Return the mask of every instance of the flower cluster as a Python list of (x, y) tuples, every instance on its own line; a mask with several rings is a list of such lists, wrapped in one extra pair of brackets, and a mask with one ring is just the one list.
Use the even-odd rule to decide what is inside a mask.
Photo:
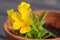
[(30, 31), (31, 29), (30, 25), (34, 24), (33, 23), (32, 19), (30, 18), (30, 14), (32, 10), (30, 7), (30, 4), (25, 2), (21, 2), (23, 3), (19, 4), (17, 10), (18, 8), (18, 12), (15, 12), (14, 9), (11, 9), (7, 11), (8, 15), (8, 18), (12, 20), (13, 29), (16, 30), (21, 30), (19, 32), (23, 34), (24, 34)]

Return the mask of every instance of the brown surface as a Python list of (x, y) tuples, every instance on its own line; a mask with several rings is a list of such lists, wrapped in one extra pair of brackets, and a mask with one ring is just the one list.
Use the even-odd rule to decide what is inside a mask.
[[(51, 26), (55, 26), (55, 28), (60, 28), (60, 20), (59, 22), (60, 18), (60, 13), (59, 15), (60, 12), (58, 11), (53, 11), (49, 10), (51, 11), (47, 11), (47, 15), (45, 20), (46, 20), (47, 23), (53, 25)], [(12, 25), (9, 23), (11, 23), (8, 19), (6, 23), (5, 21), (4, 28), (5, 32), (8, 40), (30, 40), (30, 39), (19, 37), (13, 34), (8, 30), (8, 26)], [(52, 39), (44, 39), (47, 40), (60, 40), (60, 38), (54, 38)], [(34, 12), (38, 14), (42, 13), (42, 10), (39, 10), (37, 11)], [(32, 38), (31, 40), (33, 40)]]

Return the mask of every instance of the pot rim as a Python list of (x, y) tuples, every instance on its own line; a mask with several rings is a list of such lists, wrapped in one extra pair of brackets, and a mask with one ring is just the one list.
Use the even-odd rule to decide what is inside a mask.
[(45, 10), (49, 12), (59, 12), (60, 14), (60, 11), (58, 10), (50, 10), (44, 9), (46, 10), (42, 9), (40, 10), (35, 10), (32, 12), (39, 11), (45, 11)]
[[(24, 37), (17, 36), (13, 34), (8, 30), (8, 27), (7, 25), (6, 22), (4, 23), (4, 31), (7, 32), (9, 35), (11, 35), (12, 37), (15, 37), (15, 38), (20, 39), (21, 38), (22, 39), (34, 40), (34, 39), (31, 39), (31, 38), (24, 38)], [(57, 12), (60, 13), (60, 11), (57, 11), (57, 10), (46, 10), (47, 12)], [(51, 40), (52, 39), (52, 40), (54, 40), (54, 39), (57, 40), (57, 39), (60, 39), (60, 37), (58, 38), (45, 39), (45, 40)], [(39, 12), (39, 11), (44, 11), (44, 10), (36, 10), (32, 12)], [(41, 40), (43, 40), (42, 38)], [(36, 39), (35, 40), (36, 40)]]

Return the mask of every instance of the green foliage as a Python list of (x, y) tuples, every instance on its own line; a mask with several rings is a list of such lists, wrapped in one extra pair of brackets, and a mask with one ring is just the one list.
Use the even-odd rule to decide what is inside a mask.
[(26, 35), (27, 38), (31, 38), (38, 39), (42, 39), (43, 38), (44, 39), (49, 37), (50, 36), (56, 37), (56, 35), (55, 35), (49, 31), (44, 28), (43, 27), (44, 23), (45, 25), (45, 21), (44, 20), (47, 14), (45, 10), (39, 17), (37, 20), (34, 13), (32, 13), (30, 17), (31, 17), (34, 22), (32, 26), (31, 24), (32, 28), (32, 30), (28, 33)]
[(43, 18), (44, 20), (47, 14), (45, 10), (39, 17), (39, 22), (43, 21)]
[(30, 16), (32, 20), (35, 20), (36, 18), (34, 13), (33, 12)]

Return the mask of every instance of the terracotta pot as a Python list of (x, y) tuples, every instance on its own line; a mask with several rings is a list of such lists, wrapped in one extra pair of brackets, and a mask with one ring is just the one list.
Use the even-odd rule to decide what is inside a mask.
[[(47, 10), (45, 11), (47, 11), (47, 15), (45, 19), (46, 23), (51, 25), (55, 27), (56, 28), (60, 28), (60, 12), (59, 11)], [(34, 39), (25, 38), (17, 36), (11, 33), (9, 29), (8, 31), (8, 28), (11, 24), (10, 20), (7, 20), (4, 25), (4, 29), (6, 34), (7, 40), (32, 40)], [(37, 15), (40, 15), (44, 10), (38, 10), (36, 11), (33, 12)], [(43, 39), (44, 40), (60, 40), (60, 38), (53, 38), (51, 39)], [(39, 39), (39, 40), (43, 40), (41, 39)]]

